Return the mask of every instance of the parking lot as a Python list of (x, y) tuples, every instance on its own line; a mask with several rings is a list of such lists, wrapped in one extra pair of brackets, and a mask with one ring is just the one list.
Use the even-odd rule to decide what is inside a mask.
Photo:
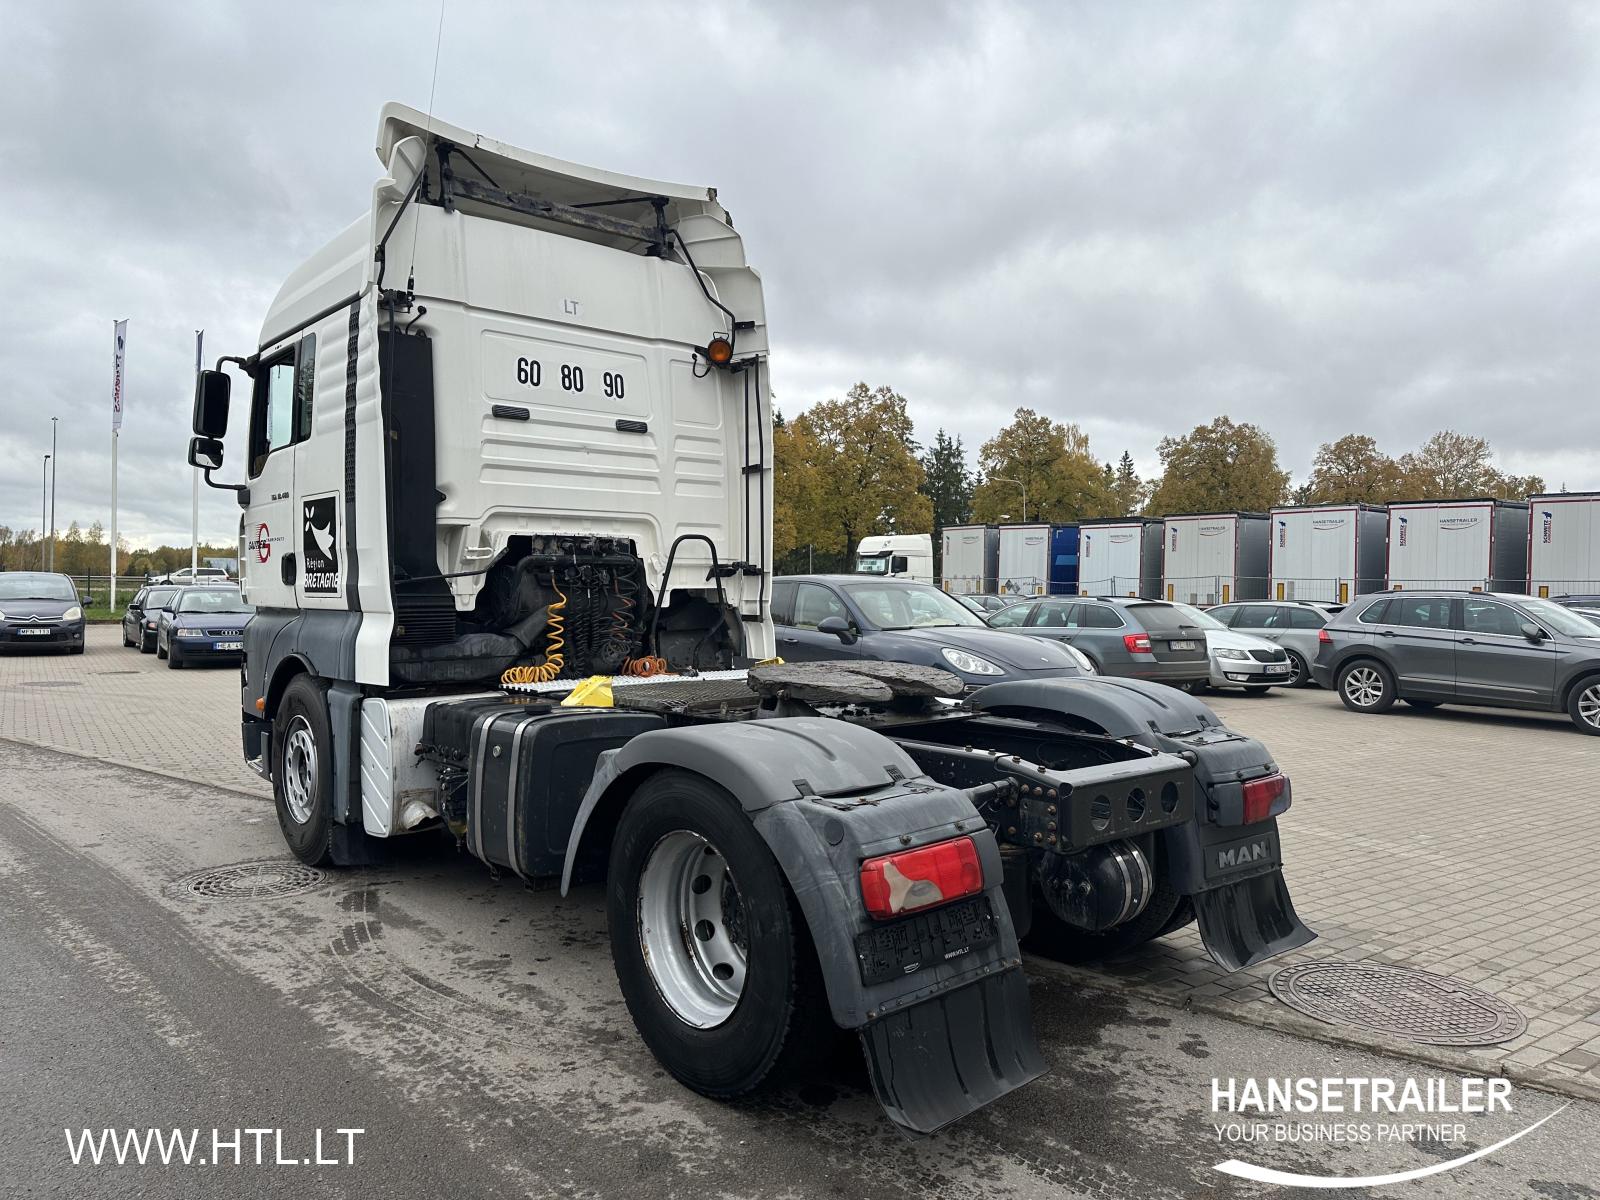
[[(1443, 1064), (1497, 1071), (1574, 1094), (1600, 1095), (1600, 859), (1591, 852), (1598, 744), (1575, 733), (1562, 716), (1480, 710), (1395, 711), (1376, 717), (1349, 713), (1327, 692), (1312, 689), (1255, 696), (1213, 693), (1207, 698), (1228, 723), (1265, 741), (1294, 781), (1294, 808), (1282, 822), (1286, 873), (1299, 913), (1321, 936), (1303, 950), (1254, 969), (1226, 976), (1206, 956), (1192, 927), (1121, 961), (1076, 969), (1050, 964), (1042, 969), (1268, 1026), (1423, 1056)], [(153, 656), (122, 649), (114, 627), (97, 626), (84, 656), (10, 656), (0, 660), (0, 737), (267, 799), (269, 789), (244, 767), (238, 751), (238, 673), (230, 667), (171, 672)], [(1529, 1018), (1527, 1033), (1504, 1045), (1460, 1051), (1423, 1050), (1302, 1018), (1271, 997), (1266, 981), (1281, 965), (1328, 957), (1404, 964), (1453, 976), (1517, 1004)]]

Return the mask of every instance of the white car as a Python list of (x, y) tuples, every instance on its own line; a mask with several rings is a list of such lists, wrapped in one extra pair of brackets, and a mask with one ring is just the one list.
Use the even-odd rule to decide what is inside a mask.
[(149, 579), (148, 584), (158, 584), (178, 586), (232, 585), (234, 582), (225, 569), (212, 567), (201, 567), (195, 568), (185, 567), (161, 576)]
[(1289, 685), (1292, 673), (1288, 655), (1282, 647), (1266, 639), (1233, 630), (1193, 605), (1176, 603), (1183, 615), (1205, 631), (1209, 664), (1209, 686), (1219, 688), (1241, 688), (1247, 691), (1263, 691), (1270, 687)]

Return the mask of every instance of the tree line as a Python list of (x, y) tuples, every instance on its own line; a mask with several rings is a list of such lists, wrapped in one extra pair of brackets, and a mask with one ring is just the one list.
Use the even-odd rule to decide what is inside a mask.
[[(102, 523), (96, 520), (86, 530), (75, 520), (65, 530), (57, 529), (53, 570), (73, 576), (105, 575), (110, 567), (109, 550)], [(119, 537), (118, 574), (125, 577), (162, 574), (190, 565), (190, 546), (130, 547), (126, 539)], [(42, 546), (39, 533), (33, 529), (19, 530), (0, 525), (0, 571), (34, 571), (42, 569), (49, 556), (49, 538), (46, 534)], [(236, 548), (231, 545), (212, 546), (203, 544), (199, 548), (199, 559), (236, 557)]]
[(1501, 473), (1485, 438), (1442, 430), (1414, 449), (1391, 457), (1369, 435), (1351, 434), (1320, 446), (1305, 481), (1294, 487), (1271, 435), (1258, 426), (1221, 416), (1158, 443), (1161, 471), (1155, 478), (1142, 480), (1127, 449), (1115, 463), (1097, 458), (1081, 428), (1023, 407), (980, 448), (973, 467), (961, 440), (941, 428), (926, 448), (915, 441), (905, 398), (890, 388), (858, 383), (841, 398), (824, 401), (791, 420), (774, 417), (774, 539), (779, 571), (845, 570), (860, 539), (873, 534), (936, 532), (947, 525), (1031, 521), (1060, 523), (1102, 517), (1213, 511), (1261, 511), (1283, 504), (1383, 503), (1395, 499), (1443, 500), (1485, 496), (1518, 499), (1546, 490), (1543, 478)]

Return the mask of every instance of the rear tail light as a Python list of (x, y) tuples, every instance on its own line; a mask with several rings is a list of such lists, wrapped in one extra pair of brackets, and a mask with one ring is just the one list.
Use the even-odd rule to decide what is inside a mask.
[(1280, 773), (1249, 781), (1243, 784), (1243, 816), (1245, 824), (1251, 824), (1266, 820), (1288, 809), (1290, 795), (1288, 779)]
[(1151, 653), (1151, 639), (1147, 633), (1140, 633), (1136, 634), (1127, 634), (1122, 637), (1126, 648), (1131, 653)]
[(983, 873), (977, 849), (971, 837), (962, 838), (869, 859), (860, 867), (860, 884), (865, 907), (871, 916), (880, 920), (931, 907), (980, 892), (983, 888)]
[(1325, 627), (1318, 630), (1318, 638), (1319, 644), (1330, 644), (1334, 641)]

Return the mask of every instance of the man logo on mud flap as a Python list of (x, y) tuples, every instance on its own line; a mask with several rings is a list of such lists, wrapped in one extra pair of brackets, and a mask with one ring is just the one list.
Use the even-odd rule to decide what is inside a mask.
[(337, 549), (337, 497), (332, 495), (303, 500), (303, 591), (307, 594), (337, 594), (340, 589), (340, 570)]
[(1262, 840), (1241, 846), (1218, 850), (1217, 857), (1219, 870), (1248, 865), (1254, 862), (1267, 858), (1269, 854), (1268, 844)]

